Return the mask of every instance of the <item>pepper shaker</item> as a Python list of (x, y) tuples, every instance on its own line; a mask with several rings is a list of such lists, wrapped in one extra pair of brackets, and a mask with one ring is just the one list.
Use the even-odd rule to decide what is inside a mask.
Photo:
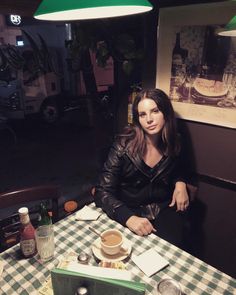
[(90, 257), (87, 253), (83, 252), (81, 252), (78, 256), (77, 258), (78, 262), (82, 263), (83, 264), (88, 264)]

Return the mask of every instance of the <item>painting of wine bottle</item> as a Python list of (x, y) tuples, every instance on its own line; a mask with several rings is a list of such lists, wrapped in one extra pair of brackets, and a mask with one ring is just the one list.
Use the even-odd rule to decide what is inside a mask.
[(177, 118), (232, 128), (236, 128), (236, 38), (223, 36), (219, 34), (225, 27), (231, 18), (235, 7), (235, 1), (228, 1), (226, 2), (212, 3), (163, 8), (160, 9), (158, 21), (157, 58), (156, 87), (161, 89), (168, 94), (172, 103)]

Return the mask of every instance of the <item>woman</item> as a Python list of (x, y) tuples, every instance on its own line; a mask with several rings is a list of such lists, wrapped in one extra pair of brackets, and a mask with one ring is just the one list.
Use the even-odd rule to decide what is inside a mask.
[(143, 91), (135, 98), (133, 105), (133, 125), (126, 128), (124, 134), (118, 137), (117, 141), (113, 144), (100, 176), (99, 183), (96, 188), (95, 200), (96, 204), (104, 210), (108, 216), (114, 219), (138, 235), (143, 236), (147, 235), (153, 232), (159, 236), (178, 246), (182, 245), (183, 238), (184, 220), (182, 212), (188, 208), (189, 204), (189, 200), (186, 188), (185, 179), (179, 159), (180, 149), (179, 138), (176, 131), (176, 126), (173, 108), (167, 95), (162, 91), (158, 89)]

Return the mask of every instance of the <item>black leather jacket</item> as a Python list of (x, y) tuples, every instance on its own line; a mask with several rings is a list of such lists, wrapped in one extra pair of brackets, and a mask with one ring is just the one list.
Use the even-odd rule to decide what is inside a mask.
[(99, 183), (96, 187), (95, 200), (96, 205), (104, 210), (110, 218), (116, 219), (116, 210), (121, 207), (125, 208), (142, 216), (140, 213), (140, 208), (144, 209), (150, 204), (157, 204), (159, 209), (169, 205), (171, 200), (174, 187), (176, 181), (180, 180), (184, 181), (183, 174), (179, 166), (178, 159), (171, 157), (163, 157), (159, 163), (153, 169), (146, 165), (145, 162), (137, 157), (133, 157), (125, 147), (118, 141), (113, 144), (110, 150), (107, 160), (104, 165), (102, 172), (100, 176)]

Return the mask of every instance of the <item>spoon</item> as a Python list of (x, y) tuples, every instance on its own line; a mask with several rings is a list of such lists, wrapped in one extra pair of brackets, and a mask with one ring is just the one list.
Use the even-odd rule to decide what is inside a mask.
[(106, 240), (104, 237), (102, 237), (100, 233), (93, 228), (91, 227), (89, 227), (90, 230), (100, 237), (103, 242)]

